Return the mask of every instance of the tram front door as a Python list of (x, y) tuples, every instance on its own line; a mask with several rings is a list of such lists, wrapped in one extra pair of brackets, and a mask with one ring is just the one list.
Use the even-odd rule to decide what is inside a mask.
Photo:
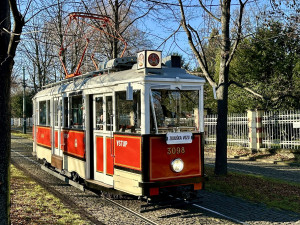
[(94, 179), (109, 185), (113, 185), (114, 162), (113, 139), (113, 98), (111, 94), (104, 94), (100, 95), (93, 95), (93, 139), (94, 153), (93, 151), (94, 159)]

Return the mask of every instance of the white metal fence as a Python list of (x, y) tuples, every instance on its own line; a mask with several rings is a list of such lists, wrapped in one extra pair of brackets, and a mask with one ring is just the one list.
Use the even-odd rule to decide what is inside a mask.
[[(245, 114), (229, 114), (228, 119), (227, 141), (229, 146), (238, 146), (249, 147), (248, 134), (248, 120), (247, 113), (243, 113)], [(205, 143), (207, 144), (214, 145), (216, 142), (216, 133), (217, 117), (216, 113), (211, 115), (206, 115), (204, 119), (205, 129)]]
[[(272, 112), (264, 112), (261, 121), (255, 121), (258, 123), (261, 123), (261, 125), (257, 127), (257, 133), (260, 133), (262, 143), (261, 147), (266, 148), (296, 149), (300, 149), (300, 110), (296, 110), (292, 111)], [(233, 145), (246, 147), (250, 147), (249, 132), (249, 126), (248, 122), (249, 120), (247, 113), (243, 114), (230, 114), (228, 117), (228, 145), (232, 146)], [(205, 144), (216, 144), (216, 133), (217, 115), (207, 115), (204, 120), (205, 128)], [(256, 118), (257, 120), (261, 119)]]
[[(24, 122), (23, 118), (11, 118), (11, 126), (15, 127), (19, 127), (23, 126), (23, 120)], [(27, 127), (31, 127), (33, 125), (32, 118), (26, 118), (26, 125)]]
[(272, 112), (265, 112), (262, 119), (262, 130), (263, 134), (262, 137), (262, 141), (263, 147), (270, 148), (296, 149), (300, 149), (300, 110), (296, 110), (294, 111)]

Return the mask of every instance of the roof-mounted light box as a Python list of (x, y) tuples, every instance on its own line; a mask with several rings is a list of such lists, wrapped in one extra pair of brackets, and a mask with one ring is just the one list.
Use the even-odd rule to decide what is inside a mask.
[(149, 69), (147, 68), (156, 69), (161, 69), (161, 63), (162, 61), (161, 54), (162, 56), (161, 51), (160, 51), (144, 50), (146, 51), (139, 52), (137, 55), (137, 69)]

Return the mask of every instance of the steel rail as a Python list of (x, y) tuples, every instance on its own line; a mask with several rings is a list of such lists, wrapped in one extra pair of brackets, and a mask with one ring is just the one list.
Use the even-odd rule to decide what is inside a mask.
[[(28, 171), (22, 167), (13, 162), (13, 159), (12, 162), (14, 166), (23, 171), (29, 176), (33, 178), (34, 180), (45, 188), (50, 192), (59, 198), (64, 200), (65, 204), (69, 204), (68, 201), (72, 201), (71, 202), (72, 209), (74, 207), (79, 214), (85, 210), (80, 210), (80, 207), (80, 206), (75, 205), (77, 204), (71, 200), (67, 199), (64, 195), (53, 189), (48, 187), (46, 183), (37, 177), (32, 174)], [(147, 218), (140, 214), (106, 197), (103, 197), (106, 201), (111, 203), (128, 212), (148, 223), (154, 225), (158, 225), (158, 223), (156, 223)], [(23, 158), (38, 166), (42, 166), (41, 164), (27, 156), (16, 151), (12, 148), (11, 147), (11, 151)], [(85, 218), (95, 223), (96, 221), (99, 225), (100, 222), (93, 217), (87, 213), (83, 213)], [(22, 145), (28, 146), (28, 144), (16, 141), (20, 144), (24, 144)], [(79, 209), (77, 209), (75, 208), (79, 208)]]
[(105, 200), (113, 204), (114, 204), (132, 214), (149, 223), (149, 224), (158, 225), (158, 223), (156, 223), (147, 218), (136, 212), (116, 202), (108, 198), (104, 197)]
[[(179, 198), (175, 198), (179, 200), (183, 200), (184, 202), (193, 206), (209, 212), (224, 218), (240, 224), (247, 225), (249, 224), (247, 223), (234, 218), (221, 213), (216, 211), (202, 206), (195, 203), (190, 204), (189, 201), (184, 200)], [(156, 223), (147, 218), (140, 214), (122, 205), (121, 204), (106, 197), (103, 197), (104, 200), (113, 204), (134, 215), (138, 217), (149, 224), (158, 225), (158, 223)], [(41, 164), (31, 159), (31, 158), (20, 153), (15, 151), (16, 150), (11, 149), (13, 152), (22, 157), (37, 165), (41, 165)], [(28, 144), (20, 142), (17, 143), (19, 143), (28, 146)], [(28, 172), (27, 172), (29, 175), (34, 177), (34, 175), (33, 175)], [(169, 197), (173, 197), (175, 196), (171, 196)], [(40, 182), (44, 183), (43, 181)], [(38, 180), (40, 179), (38, 178), (37, 178)], [(49, 190), (49, 188), (46, 189)]]

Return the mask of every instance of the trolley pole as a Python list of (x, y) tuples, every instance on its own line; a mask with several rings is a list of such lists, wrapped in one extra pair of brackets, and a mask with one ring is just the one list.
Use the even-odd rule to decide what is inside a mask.
[(25, 69), (23, 66), (23, 133), (26, 134), (26, 106), (25, 91), (26, 86), (25, 81)]

